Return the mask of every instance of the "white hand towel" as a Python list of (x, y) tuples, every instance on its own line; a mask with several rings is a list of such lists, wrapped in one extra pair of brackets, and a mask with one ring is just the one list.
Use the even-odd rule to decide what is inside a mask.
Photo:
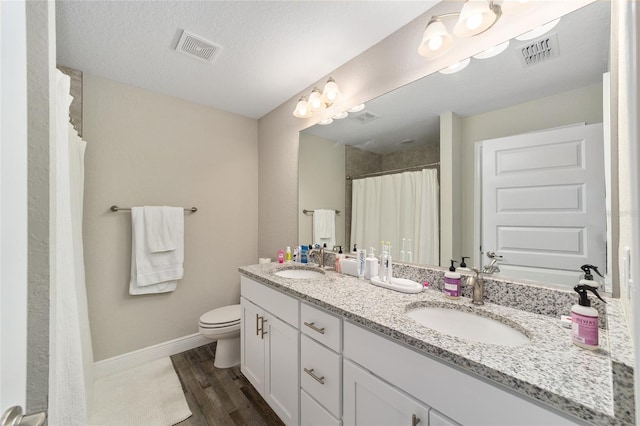
[(175, 223), (182, 218), (184, 213), (182, 208), (163, 206), (144, 206), (144, 215), (145, 231), (147, 243), (150, 252), (153, 253), (176, 250), (176, 244), (174, 232), (176, 229)]
[(319, 209), (315, 209), (313, 216), (313, 234), (314, 244), (321, 244), (319, 245), (327, 244), (328, 248), (332, 249), (335, 244), (335, 210)]
[(174, 219), (170, 225), (176, 246), (176, 250), (152, 253), (147, 244), (144, 208), (140, 207), (133, 207), (131, 212), (132, 222), (132, 254), (130, 288), (130, 294), (136, 294), (159, 293), (172, 291), (176, 288), (177, 280), (182, 278), (183, 274), (184, 244), (184, 218), (182, 208), (179, 215), (172, 215)]

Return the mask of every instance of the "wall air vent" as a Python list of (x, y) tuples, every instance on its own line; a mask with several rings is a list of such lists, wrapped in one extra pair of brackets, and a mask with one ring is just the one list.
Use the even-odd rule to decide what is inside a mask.
[(216, 57), (222, 49), (222, 47), (200, 37), (185, 31), (183, 31), (176, 47), (176, 50), (181, 53), (190, 57), (206, 62), (213, 62)]
[(365, 111), (355, 114), (349, 116), (349, 119), (359, 122), (363, 124), (370, 122), (379, 118), (379, 117), (367, 111)]
[(530, 42), (520, 48), (519, 55), (523, 67), (527, 67), (544, 62), (559, 55), (559, 50), (557, 38), (557, 34), (554, 33)]

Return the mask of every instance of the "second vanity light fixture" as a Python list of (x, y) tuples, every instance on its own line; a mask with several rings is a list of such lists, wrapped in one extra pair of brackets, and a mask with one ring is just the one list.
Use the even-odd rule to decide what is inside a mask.
[(308, 118), (312, 116), (313, 112), (321, 111), (329, 107), (340, 98), (341, 93), (337, 84), (334, 79), (330, 76), (321, 93), (319, 88), (315, 87), (309, 96), (302, 96), (298, 102), (294, 111), (293, 115), (299, 118)]
[[(432, 17), (426, 26), (421, 43), (418, 49), (418, 53), (425, 58), (434, 58), (443, 54), (452, 46), (454, 39), (453, 35), (462, 38), (475, 36), (484, 32), (490, 28), (498, 21), (502, 14), (502, 10), (501, 6), (496, 4), (492, 1), (486, 0), (467, 0), (464, 4), (460, 12), (437, 15)], [(457, 18), (453, 31), (452, 36), (445, 25), (444, 21), (452, 20), (453, 18)]]

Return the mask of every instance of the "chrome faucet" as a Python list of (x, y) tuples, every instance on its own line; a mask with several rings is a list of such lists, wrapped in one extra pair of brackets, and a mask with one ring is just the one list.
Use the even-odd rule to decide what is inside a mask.
[(484, 305), (484, 281), (479, 270), (475, 268), (471, 268), (475, 273), (474, 275), (467, 278), (467, 285), (472, 286), (472, 303), (476, 305)]
[(313, 260), (315, 257), (318, 261), (314, 263), (318, 264), (320, 268), (325, 268), (325, 261), (324, 259), (325, 249), (322, 247), (319, 248), (314, 248), (309, 251), (308, 256)]
[(497, 265), (497, 262), (502, 260), (504, 258), (503, 257), (496, 254), (495, 252), (490, 251), (486, 253), (486, 254), (489, 259), (491, 259), (490, 263), (487, 265), (483, 266), (482, 273), (489, 274), (497, 273), (501, 271)]

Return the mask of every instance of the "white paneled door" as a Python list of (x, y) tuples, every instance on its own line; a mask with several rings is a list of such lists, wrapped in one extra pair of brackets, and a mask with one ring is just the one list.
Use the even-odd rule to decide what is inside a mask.
[(27, 300), (27, 139), (26, 18), (24, 1), (0, 2), (0, 213), (0, 414), (12, 406), (25, 406), (26, 398)]
[(506, 267), (521, 267), (540, 268), (564, 271), (578, 271), (582, 264), (595, 264), (604, 272), (606, 261), (606, 215), (602, 124), (574, 126), (483, 141), (482, 146), (482, 251), (494, 251), (503, 257), (502, 263)]

